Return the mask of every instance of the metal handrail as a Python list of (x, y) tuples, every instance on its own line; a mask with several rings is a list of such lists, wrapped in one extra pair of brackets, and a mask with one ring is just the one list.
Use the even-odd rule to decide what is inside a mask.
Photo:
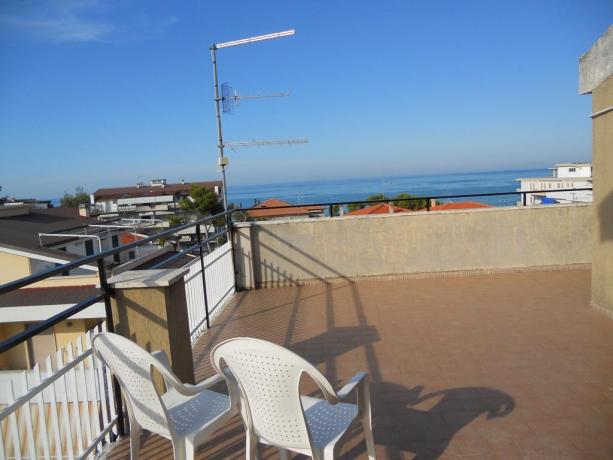
[(416, 201), (460, 198), (493, 196), (537, 194), (542, 193), (552, 193), (576, 191), (591, 191), (593, 188), (575, 188), (573, 189), (554, 189), (527, 191), (484, 193), (465, 194), (455, 195), (419, 196), (414, 196), (407, 198), (401, 198), (389, 197), (384, 199), (370, 200), (344, 201), (313, 203), (276, 206), (257, 207), (245, 208), (236, 208), (227, 212), (275, 209), (294, 208), (323, 207), (330, 206), (369, 203), (388, 203), (391, 201)]

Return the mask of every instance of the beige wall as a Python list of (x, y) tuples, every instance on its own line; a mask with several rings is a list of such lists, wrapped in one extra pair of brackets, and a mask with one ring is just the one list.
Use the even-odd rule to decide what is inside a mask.
[[(613, 112), (609, 112), (593, 119), (594, 209), (595, 231), (593, 258), (592, 283), (592, 301), (595, 306), (604, 309), (613, 315)], [(613, 105), (613, 75), (602, 83), (592, 92), (593, 112), (597, 112)]]
[(348, 278), (492, 269), (509, 269), (591, 263), (592, 205), (557, 205), (551, 206), (500, 208), (447, 212), (426, 212), (357, 217), (348, 217), (296, 220), (285, 222), (265, 222), (238, 224), (236, 235), (237, 267), (239, 271), (239, 284), (246, 288), (265, 286), (290, 285), (297, 282), (321, 279)]
[(0, 253), (0, 284), (4, 284), (17, 279), (30, 275), (30, 267), (29, 260), (27, 257), (1, 252)]
[[(9, 350), (2, 354), (3, 358), (0, 361), (0, 369), (6, 370), (7, 369), (16, 370), (29, 369), (27, 345), (25, 342)], [(24, 327), (24, 323), (5, 323), (0, 325), (0, 336), (3, 339), (7, 339), (23, 331)]]

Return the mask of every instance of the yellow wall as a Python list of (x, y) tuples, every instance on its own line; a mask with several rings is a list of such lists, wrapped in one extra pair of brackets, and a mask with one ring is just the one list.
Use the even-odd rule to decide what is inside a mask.
[[(10, 369), (13, 370), (21, 370), (29, 368), (28, 356), (26, 343), (23, 343), (2, 354), (2, 358), (0, 358), (0, 368), (4, 370)], [(5, 323), (0, 325), (0, 330), (4, 338), (9, 338), (23, 331), (24, 327), (24, 323)]]
[[(593, 180), (595, 233), (592, 269), (592, 301), (595, 306), (613, 315), (613, 112), (609, 112), (593, 119), (593, 156), (594, 176)], [(598, 86), (592, 93), (593, 112), (597, 112), (613, 105), (613, 75)]]
[(56, 346), (59, 348), (64, 347), (69, 343), (75, 345), (79, 336), (80, 336), (82, 345), (84, 346), (85, 332), (95, 324), (98, 320), (88, 319), (87, 320), (81, 319), (71, 320), (65, 321), (55, 326), (55, 334)]
[(4, 252), (0, 252), (0, 284), (4, 284), (11, 281), (27, 276), (31, 275), (29, 260), (27, 257), (10, 254)]
[[(55, 345), (54, 349), (45, 350), (45, 355), (48, 354), (52, 355), (53, 362), (55, 362), (55, 353), (58, 348), (66, 347), (70, 342), (75, 346), (80, 335), (84, 347), (85, 332), (94, 326), (99, 321), (94, 319), (76, 319), (62, 322), (54, 327), (54, 333)], [(0, 355), (0, 370), (23, 370), (31, 368), (35, 363), (30, 362), (27, 345), (24, 343)], [(15, 335), (23, 330), (29, 324), (23, 323), (5, 323), (0, 325), (0, 341)], [(77, 350), (73, 348), (73, 354)], [(66, 354), (63, 359), (67, 359)]]

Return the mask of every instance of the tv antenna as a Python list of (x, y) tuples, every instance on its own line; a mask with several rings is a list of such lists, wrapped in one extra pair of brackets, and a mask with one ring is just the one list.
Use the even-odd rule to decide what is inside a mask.
[(226, 82), (221, 85), (221, 94), (222, 112), (225, 114), (233, 114), (235, 108), (239, 105), (241, 100), (247, 100), (260, 99), (284, 97), (290, 96), (290, 92), (283, 92), (267, 94), (242, 95), (235, 89)]
[[(222, 113), (229, 113), (241, 98), (229, 85), (226, 85), (226, 97), (224, 101), (223, 86), (221, 95), (218, 80), (217, 57), (217, 51), (221, 49), (275, 39), (291, 36), (295, 34), (295, 30), (291, 29), (278, 32), (244, 38), (236, 40), (220, 43), (214, 43), (210, 46), (211, 58), (213, 69), (213, 79), (218, 145), (218, 164), (222, 175), (223, 191), (223, 198), (224, 210), (228, 211), (227, 194), (227, 187), (225, 170), (229, 164), (229, 160), (224, 154), (224, 148), (228, 144), (224, 143), (222, 132)], [(257, 96), (251, 98), (259, 98)]]
[(308, 139), (275, 139), (271, 140), (260, 140), (238, 141), (231, 141), (224, 144), (225, 147), (229, 147), (233, 149), (233, 151), (235, 147), (251, 147), (255, 146), (258, 147), (262, 146), (281, 145), (286, 145), (303, 144), (308, 143)]

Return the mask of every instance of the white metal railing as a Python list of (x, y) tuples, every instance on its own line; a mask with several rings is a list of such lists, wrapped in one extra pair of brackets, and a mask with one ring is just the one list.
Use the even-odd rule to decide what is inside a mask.
[[(205, 274), (209, 319), (213, 318), (220, 313), (225, 305), (235, 292), (235, 277), (233, 272), (231, 244), (227, 242), (203, 258)], [(184, 276), (185, 287), (191, 339), (193, 343), (206, 328), (206, 316), (200, 259), (196, 258), (188, 264), (189, 270)]]
[(93, 458), (116, 433), (117, 416), (115, 410), (110, 371), (92, 353), (91, 342), (95, 333), (106, 330), (103, 322), (96, 329), (85, 333), (84, 345), (80, 336), (74, 345), (69, 344), (55, 353), (54, 360), (50, 355), (45, 361), (45, 372), (42, 371), (38, 362), (31, 371), (0, 373), (1, 390), (5, 393), (0, 394), (0, 459), (78, 459)]

